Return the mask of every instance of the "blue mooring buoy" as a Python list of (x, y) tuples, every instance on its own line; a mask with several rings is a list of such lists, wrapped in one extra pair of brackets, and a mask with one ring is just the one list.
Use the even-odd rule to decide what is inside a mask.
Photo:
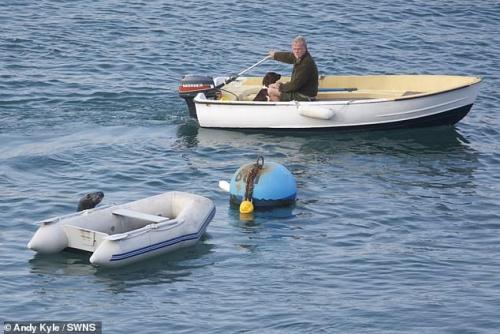
[(241, 166), (234, 174), (231, 179), (230, 188), (230, 202), (238, 206), (243, 201), (247, 188), (247, 184), (248, 178), (252, 171), (259, 163), (259, 159), (262, 159), (262, 164), (258, 171), (253, 183), (252, 202), (255, 207), (266, 207), (290, 205), (294, 203), (296, 198), (297, 188), (295, 179), (289, 170), (280, 164), (272, 162), (267, 162), (264, 164), (263, 158), (259, 157), (256, 164), (252, 163)]

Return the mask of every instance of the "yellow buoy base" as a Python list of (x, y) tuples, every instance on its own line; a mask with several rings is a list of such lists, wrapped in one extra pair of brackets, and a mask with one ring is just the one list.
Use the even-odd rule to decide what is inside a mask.
[(251, 213), (254, 211), (254, 207), (251, 201), (245, 200), (241, 202), (240, 207), (240, 213), (245, 214)]

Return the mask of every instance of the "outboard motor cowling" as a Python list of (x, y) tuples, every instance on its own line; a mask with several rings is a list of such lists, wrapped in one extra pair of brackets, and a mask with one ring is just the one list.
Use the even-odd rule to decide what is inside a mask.
[(180, 85), (178, 89), (179, 95), (180, 97), (184, 98), (188, 106), (190, 117), (197, 118), (195, 105), (193, 100), (196, 95), (201, 92), (204, 93), (207, 98), (215, 98), (218, 88), (216, 88), (213, 78), (209, 76), (197, 75), (186, 75), (182, 77)]

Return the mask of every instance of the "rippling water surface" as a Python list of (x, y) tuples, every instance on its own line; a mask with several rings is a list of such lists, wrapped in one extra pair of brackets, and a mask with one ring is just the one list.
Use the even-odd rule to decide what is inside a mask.
[[(497, 1), (392, 1), (304, 2), (164, 1), (97, 1), (3, 1), (0, 12), (0, 285), (2, 320), (102, 320), (104, 333), (237, 332), (280, 333), (497, 333), (500, 326), (500, 225), (499, 175), (500, 5)], [(396, 73), (476, 75), (483, 78), (480, 95), (470, 114), (454, 127), (382, 132), (299, 135), (256, 134), (200, 129), (187, 116), (186, 106), (175, 91), (181, 75), (191, 73), (225, 75), (238, 72), (261, 59), (271, 48), (288, 50), (291, 39), (299, 33), (308, 37), (310, 50), (323, 73), (359, 74)], [(208, 196), (216, 202), (218, 212), (199, 245), (119, 270), (101, 270), (90, 265), (85, 255), (66, 253), (48, 257), (35, 255), (25, 247), (41, 219), (73, 212), (81, 195), (98, 189), (105, 192), (104, 204), (122, 203), (170, 190), (185, 190)], [(228, 196), (217, 189), (218, 180), (228, 180), (240, 165), (253, 161), (260, 154), (289, 168), (297, 179), (299, 200), (294, 208), (255, 213), (253, 222), (240, 221), (238, 212), (228, 205)], [(271, 69), (287, 74), (288, 66), (270, 62), (252, 72), (260, 75)]]

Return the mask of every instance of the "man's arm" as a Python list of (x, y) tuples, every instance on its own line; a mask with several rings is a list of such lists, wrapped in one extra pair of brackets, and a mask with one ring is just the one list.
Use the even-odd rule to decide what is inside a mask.
[(272, 51), (270, 54), (273, 58), (274, 59), (278, 61), (290, 64), (294, 64), (295, 60), (295, 58), (292, 53), (288, 52), (276, 52)]

